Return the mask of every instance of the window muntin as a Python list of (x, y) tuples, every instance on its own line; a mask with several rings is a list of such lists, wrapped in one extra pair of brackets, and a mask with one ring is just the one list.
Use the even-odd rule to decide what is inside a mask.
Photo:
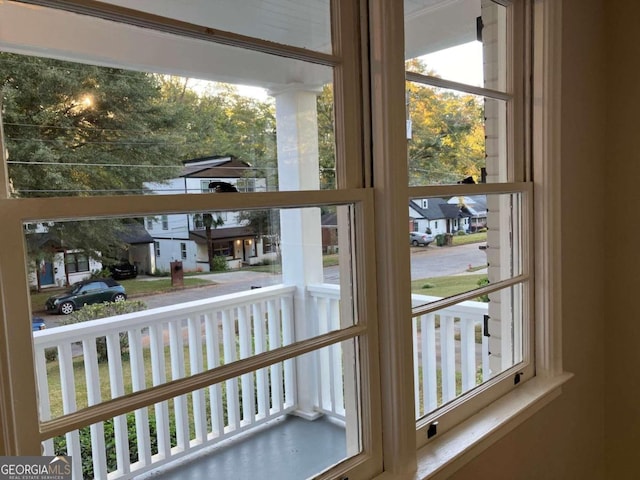
[[(522, 362), (524, 357), (523, 346), (525, 320), (522, 305), (524, 301), (524, 284), (520, 284), (488, 293), (489, 302), (468, 300), (440, 309), (414, 315), (413, 322), (414, 359), (415, 366), (414, 377), (416, 399), (416, 419), (421, 420), (428, 415), (435, 416), (439, 409)], [(414, 304), (419, 304), (428, 299), (420, 299), (418, 295), (413, 295)]]
[(439, 88), (414, 82), (407, 82), (407, 95), (409, 175), (410, 186), (441, 184), (506, 182), (509, 178), (513, 178), (507, 158), (507, 106), (505, 101), (453, 90)]
[[(340, 462), (361, 452), (362, 444), (359, 377), (351, 359), (357, 356), (358, 340), (354, 339), (331, 344), (302, 355), (270, 363), (259, 369), (218, 381), (192, 391), (189, 395), (176, 396), (59, 436), (48, 437), (44, 442), (44, 455), (69, 455), (75, 458), (85, 457), (81, 467), (84, 478), (106, 478), (107, 474), (117, 475), (117, 470), (148, 471), (153, 457), (160, 464), (181, 457), (180, 453), (198, 448), (207, 439), (215, 443), (246, 434), (248, 429), (280, 418), (279, 427), (263, 430), (250, 441), (240, 445), (240, 453), (231, 446), (215, 453), (215, 469), (221, 478), (247, 478), (259, 468), (262, 476), (281, 477), (291, 475), (292, 470), (303, 478), (312, 477)], [(219, 365), (218, 357), (208, 354), (202, 363), (192, 363), (186, 358), (176, 358), (174, 371), (166, 370), (161, 376), (151, 375), (146, 358), (142, 370), (128, 374), (114, 390), (139, 391), (167, 380), (182, 378), (186, 375), (200, 374)], [(294, 374), (295, 366), (304, 363), (318, 374), (296, 380)], [(89, 385), (90, 395), (108, 398), (112, 395), (107, 386)], [(90, 360), (88, 364), (108, 379), (107, 365)], [(71, 414), (89, 406), (85, 399), (74, 406), (65, 408), (64, 413)], [(126, 372), (130, 359), (116, 360), (117, 368)], [(300, 410), (302, 391), (307, 397), (309, 411)], [(254, 346), (266, 349), (267, 337), (262, 337)], [(132, 344), (131, 359), (143, 356)], [(50, 418), (59, 417), (63, 412), (50, 408)], [(159, 478), (175, 476), (175, 471), (160, 472)], [(41, 401), (46, 405), (53, 405), (48, 395)], [(42, 361), (40, 348), (36, 347), (37, 360)], [(194, 458), (192, 467), (197, 471), (199, 462)], [(313, 421), (303, 418), (304, 414), (318, 418)], [(248, 456), (252, 458), (252, 462), (237, 460)], [(208, 472), (212, 467), (209, 460), (205, 463)], [(291, 456), (290, 449), (294, 449), (300, 454)], [(294, 411), (299, 415), (286, 416)]]
[[(277, 59), (288, 63), (282, 70), (305, 71), (314, 81), (306, 85), (266, 81), (262, 91), (247, 90), (240, 82), (249, 80), (238, 77), (236, 84), (191, 79), (183, 77), (80, 64), (52, 59), (0, 52), (0, 76), (5, 79), (2, 88), (9, 93), (3, 103), (5, 138), (12, 197), (35, 197), (136, 194), (149, 192), (170, 194), (208, 192), (210, 182), (227, 182), (241, 192), (336, 189), (332, 68), (295, 60)], [(290, 167), (295, 163), (304, 169), (304, 175), (297, 175)], [(22, 93), (26, 88), (33, 96)], [(66, 82), (57, 82), (61, 75)]]
[(136, 2), (133, 4), (126, 0), (107, 0), (105, 2), (154, 14), (202, 26), (249, 36), (261, 39), (327, 53), (331, 52), (330, 7), (330, 0), (323, 0), (311, 2), (293, 2), (283, 5), (255, 0), (246, 1), (239, 4), (230, 0), (212, 2), (200, 2), (187, 8), (177, 5), (171, 1)]
[(418, 64), (409, 62), (407, 70), (459, 83), (506, 92), (507, 78), (507, 7), (492, 1), (470, 0), (460, 1), (450, 8), (421, 11), (417, 2), (405, 0), (405, 35), (407, 42), (406, 57), (412, 59), (420, 57), (426, 68), (418, 68)]
[[(469, 292), (480, 287), (517, 277), (524, 273), (522, 254), (523, 233), (522, 228), (523, 215), (526, 209), (522, 194), (482, 194), (446, 197), (414, 198), (410, 200), (409, 209), (412, 226), (417, 228), (409, 243), (411, 268), (412, 293), (420, 298), (433, 298), (429, 301)], [(484, 295), (477, 301), (487, 301), (488, 297)]]
[[(528, 145), (523, 134), (528, 109), (522, 87), (528, 67), (524, 65), (529, 56), (524, 53), (524, 43), (523, 2), (483, 2), (475, 1), (457, 2), (455, 8), (439, 12), (423, 11), (413, 2), (404, 2), (414, 14), (405, 18), (407, 109), (409, 200), (464, 199), (479, 195), (486, 197), (486, 224), (474, 225), (474, 229), (487, 227), (485, 257), (488, 278), (480, 285), (461, 286), (463, 280), (455, 281), (459, 289), (427, 299), (414, 291), (413, 317), (427, 324), (414, 324), (414, 361), (416, 394), (417, 442), (419, 446), (427, 442), (427, 429), (432, 422), (438, 421), (438, 435), (515, 386), (514, 379), (506, 376), (518, 370), (518, 380), (533, 376), (531, 325), (533, 321), (530, 280), (532, 253), (531, 237), (533, 220)], [(463, 341), (460, 330), (465, 321), (451, 314), (442, 327), (448, 329), (446, 334), (440, 331), (440, 313), (456, 307), (467, 302), (489, 311), (478, 319), (497, 334), (488, 349), (471, 340), (475, 335), (472, 326)], [(450, 380), (445, 395), (437, 379), (438, 394), (433, 386), (425, 387), (420, 378), (425, 369), (434, 369), (438, 378), (437, 356), (442, 354), (442, 342), (448, 342)], [(463, 215), (449, 221), (441, 219), (420, 226), (445, 234), (443, 226), (456, 230), (470, 230), (472, 218)], [(432, 167), (437, 159), (441, 165), (442, 146), (450, 148), (452, 154), (443, 162), (448, 168), (439, 177), (429, 170), (419, 179), (416, 169), (416, 159)], [(456, 384), (456, 367), (472, 364), (474, 359), (490, 376), (465, 374), (464, 386)], [(448, 26), (422, 35), (414, 26), (422, 13), (424, 21)], [(477, 23), (482, 29), (482, 44), (464, 45), (477, 39), (465, 37)], [(462, 53), (468, 47), (475, 48), (477, 62), (467, 61)], [(463, 76), (445, 73), (444, 67), (458, 70)], [(412, 275), (419, 271), (419, 262), (412, 261)], [(420, 215), (409, 214), (412, 227)], [(460, 342), (468, 343), (468, 353), (464, 353)], [(431, 123), (441, 129), (426, 128)], [(420, 344), (427, 335), (430, 342)], [(466, 134), (475, 129), (476, 136)]]

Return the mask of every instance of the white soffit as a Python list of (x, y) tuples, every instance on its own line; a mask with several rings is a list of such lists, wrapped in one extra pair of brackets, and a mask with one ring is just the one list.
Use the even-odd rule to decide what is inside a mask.
[(180, 37), (147, 29), (54, 9), (0, 0), (0, 50), (113, 67), (177, 75), (193, 78), (276, 89), (293, 84), (311, 85), (316, 86), (331, 81), (332, 70), (327, 67), (190, 38)]

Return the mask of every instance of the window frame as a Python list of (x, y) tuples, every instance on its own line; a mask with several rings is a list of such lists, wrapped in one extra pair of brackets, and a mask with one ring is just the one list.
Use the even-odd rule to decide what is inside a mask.
[[(391, 167), (385, 158), (405, 158), (404, 126), (404, 67), (398, 59), (404, 59), (403, 43), (394, 32), (403, 31), (404, 19), (397, 5), (391, 6), (382, 0), (371, 0), (372, 111), (373, 135), (378, 141), (373, 150), (375, 178), (380, 179), (375, 224), (385, 226), (389, 233), (378, 235), (378, 249), (385, 258), (379, 260), (378, 294), (383, 300), (386, 294), (398, 299), (395, 303), (383, 301), (379, 308), (381, 338), (390, 340), (387, 345), (381, 345), (382, 364), (389, 366), (380, 372), (387, 394), (383, 394), (383, 427), (387, 433), (384, 446), (386, 474), (378, 478), (385, 479), (407, 474), (412, 478), (446, 478), (480, 452), (528, 418), (559, 394), (561, 385), (572, 376), (562, 370), (560, 336), (561, 322), (559, 257), (560, 253), (559, 162), (552, 162), (560, 156), (560, 72), (561, 2), (546, 1), (527, 3), (533, 9), (532, 24), (534, 42), (533, 111), (532, 124), (516, 142), (533, 143), (532, 181), (527, 188), (531, 206), (529, 223), (534, 226), (525, 241), (534, 240), (532, 247), (538, 260), (529, 272), (534, 275), (535, 307), (530, 344), (535, 360), (535, 377), (504, 390), (494, 386), (495, 400), (486, 402), (484, 407), (471, 407), (459, 425), (450, 429), (446, 436), (437, 436), (417, 451), (418, 439), (401, 434), (415, 428), (413, 417), (413, 386), (404, 380), (412, 374), (411, 337), (403, 328), (402, 321), (410, 315), (401, 300), (410, 290), (401, 277), (392, 274), (401, 270), (409, 271), (408, 258), (393, 246), (401, 243), (394, 231), (402, 232), (404, 219), (394, 218), (393, 203), (397, 201), (390, 192), (397, 192), (397, 196), (418, 197), (425, 193), (438, 194), (438, 187), (411, 187), (411, 195), (405, 181), (408, 177), (405, 162), (397, 162)], [(475, 185), (470, 191), (483, 190), (485, 186)], [(397, 125), (391, 124), (389, 118), (396, 118)], [(472, 405), (467, 401), (457, 408)], [(454, 185), (461, 193), (467, 190)]]
[[(327, 54), (190, 25), (92, 1), (72, 2), (34, 1), (37, 7), (14, 4), (0, 8), (21, 10), (19, 15), (39, 15), (41, 5), (102, 18), (137, 27), (141, 24), (170, 33), (287, 57), (333, 68), (336, 105), (336, 162), (338, 166), (338, 189), (321, 191), (252, 192), (241, 195), (133, 195), (72, 198), (22, 199), (10, 198), (8, 189), (0, 192), (0, 210), (10, 232), (0, 240), (0, 244), (12, 246), (13, 259), (6, 252), (0, 253), (0, 279), (9, 272), (16, 275), (11, 283), (0, 282), (3, 293), (0, 297), (0, 331), (5, 337), (17, 337), (0, 356), (2, 383), (2, 405), (18, 405), (15, 409), (4, 409), (4, 438), (9, 440), (0, 445), (2, 452), (8, 454), (38, 454), (43, 439), (183, 394), (242, 374), (250, 363), (254, 369), (348, 340), (356, 340), (359, 345), (358, 365), (359, 417), (354, 423), (363, 427), (358, 436), (362, 450), (322, 476), (332, 476), (344, 470), (358, 478), (370, 478), (382, 470), (381, 448), (376, 440), (380, 437), (380, 408), (376, 393), (379, 389), (376, 373), (378, 369), (375, 296), (372, 291), (375, 260), (374, 253), (365, 247), (365, 239), (373, 237), (373, 191), (362, 183), (362, 141), (352, 141), (365, 135), (362, 122), (352, 120), (362, 117), (359, 49), (361, 28), (353, 29), (360, 21), (363, 5), (356, 1), (332, 3), (332, 27), (334, 54)], [(29, 298), (25, 286), (23, 223), (32, 219), (135, 217), (208, 211), (298, 207), (318, 207), (322, 205), (352, 205), (355, 213), (351, 236), (356, 245), (350, 262), (356, 274), (354, 307), (359, 313), (359, 323), (281, 348), (253, 362), (242, 360), (190, 378), (186, 378), (92, 406), (51, 421), (38, 423), (36, 383), (27, 381), (22, 389), (8, 389), (5, 382), (15, 377), (34, 378), (34, 363), (31, 357), (11, 371), (6, 368), (19, 353), (31, 351), (31, 332), (21, 328), (15, 320), (29, 316)], [(0, 184), (8, 188), (6, 165), (3, 160)], [(38, 54), (36, 47), (24, 47), (21, 53)]]
[[(408, 258), (406, 244), (406, 199), (412, 195), (407, 184), (406, 166), (386, 160), (406, 155), (404, 97), (405, 83), (403, 41), (403, 9), (385, 0), (368, 1), (370, 28), (353, 29), (359, 15), (366, 17), (367, 3), (332, 1), (332, 7), (340, 11), (339, 21), (332, 24), (335, 50), (357, 61), (335, 66), (337, 158), (359, 160), (338, 163), (338, 191), (246, 193), (239, 204), (225, 196), (175, 195), (106, 197), (85, 198), (68, 206), (68, 199), (8, 199), (6, 163), (0, 169), (0, 209), (7, 231), (0, 250), (0, 281), (0, 286), (0, 338), (11, 338), (0, 357), (0, 409), (4, 435), (0, 435), (0, 452), (9, 455), (36, 454), (40, 449), (36, 399), (35, 381), (11, 381), (34, 378), (33, 358), (15, 363), (18, 354), (32, 349), (30, 330), (13, 320), (30, 316), (24, 259), (23, 222), (67, 216), (85, 218), (100, 215), (124, 215), (151, 216), (170, 211), (187, 213), (214, 209), (263, 208), (265, 204), (280, 206), (307, 206), (354, 203), (360, 214), (356, 232), (376, 246), (356, 252), (359, 274), (358, 292), (370, 292), (372, 283), (378, 293), (357, 299), (366, 324), (321, 339), (325, 344), (364, 334), (363, 341), (372, 345), (362, 359), (369, 376), (362, 395), (362, 417), (371, 422), (364, 432), (364, 453), (347, 461), (329, 473), (333, 477), (349, 471), (350, 478), (369, 478), (384, 467), (383, 479), (407, 475), (419, 478), (444, 478), (557, 396), (570, 375), (563, 372), (561, 360), (560, 247), (559, 176), (560, 132), (560, 77), (561, 1), (545, 0), (534, 2), (535, 51), (540, 54), (534, 76), (535, 107), (532, 132), (534, 175), (531, 194), (533, 198), (535, 266), (535, 348), (536, 376), (502, 396), (495, 404), (475, 412), (444, 437), (440, 437), (418, 450), (415, 437), (407, 433), (416, 431), (411, 383), (403, 380), (413, 377), (411, 330), (402, 324), (411, 314), (408, 298)], [(321, 63), (336, 62), (333, 56), (256, 41), (248, 47), (261, 51), (285, 53)], [(93, 411), (105, 418), (117, 412), (125, 413), (150, 398), (134, 397), (115, 409), (98, 406)], [(371, 57), (361, 60), (355, 53), (368, 34)], [(371, 85), (359, 85), (359, 77), (368, 68), (371, 73)], [(224, 40), (244, 45), (247, 39), (223, 33)], [(296, 346), (285, 353), (290, 358), (304, 350)], [(226, 369), (221, 377), (238, 375), (235, 367)], [(82, 423), (74, 416), (66, 426)], [(365, 218), (375, 218), (376, 230)], [(486, 423), (487, 418), (497, 418), (493, 424)], [(386, 388), (381, 390), (377, 374)], [(346, 101), (356, 93), (355, 102)], [(371, 107), (367, 103), (370, 87)], [(374, 161), (368, 165), (369, 153)]]

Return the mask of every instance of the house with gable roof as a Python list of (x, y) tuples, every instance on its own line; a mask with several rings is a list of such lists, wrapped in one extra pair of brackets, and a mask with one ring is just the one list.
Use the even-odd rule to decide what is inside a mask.
[[(154, 240), (154, 250), (152, 254), (153, 271), (169, 271), (171, 262), (180, 261), (185, 271), (209, 271), (208, 251), (205, 225), (201, 214), (171, 214), (158, 217), (146, 217), (145, 228)], [(194, 194), (211, 193), (210, 182), (223, 182), (236, 188), (238, 192), (262, 192), (267, 190), (267, 181), (265, 177), (255, 175), (256, 170), (250, 163), (229, 155), (225, 156), (216, 155), (183, 161), (183, 170), (180, 175), (165, 182), (144, 184), (150, 194)], [(276, 256), (276, 248), (272, 238), (257, 235), (251, 227), (239, 217), (239, 212), (223, 211), (210, 213), (220, 223), (211, 229), (214, 256), (224, 256), (230, 269), (239, 268), (244, 264), (256, 264), (266, 259), (273, 260)]]
[(465, 206), (456, 202), (450, 203), (446, 199), (435, 197), (429, 197), (431, 198), (411, 199), (409, 203), (409, 231), (430, 232), (434, 235), (449, 233), (454, 233), (460, 230), (468, 231), (471, 223), (470, 220), (473, 215)]

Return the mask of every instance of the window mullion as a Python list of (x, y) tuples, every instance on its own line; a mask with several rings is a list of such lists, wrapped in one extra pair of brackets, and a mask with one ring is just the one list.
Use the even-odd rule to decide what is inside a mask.
[(33, 356), (24, 352), (32, 352), (32, 337), (28, 291), (25, 287), (28, 283), (25, 270), (25, 249), (22, 222), (7, 219), (4, 211), (0, 208), (0, 221), (3, 225), (2, 244), (0, 251), (0, 336), (2, 342), (0, 349), (0, 370), (2, 393), (0, 400), (0, 422), (3, 426), (4, 438), (0, 455), (38, 455), (42, 452), (39, 440), (32, 432), (38, 431), (38, 411)]
[(409, 262), (408, 251), (397, 246), (406, 244), (408, 181), (405, 122), (404, 15), (401, 3), (375, 0), (370, 2), (371, 50), (371, 68), (373, 167), (376, 213), (378, 312), (380, 321), (383, 430), (383, 441), (385, 470), (397, 474), (406, 474), (414, 470), (416, 454), (413, 382), (406, 380), (413, 377), (413, 372)]

